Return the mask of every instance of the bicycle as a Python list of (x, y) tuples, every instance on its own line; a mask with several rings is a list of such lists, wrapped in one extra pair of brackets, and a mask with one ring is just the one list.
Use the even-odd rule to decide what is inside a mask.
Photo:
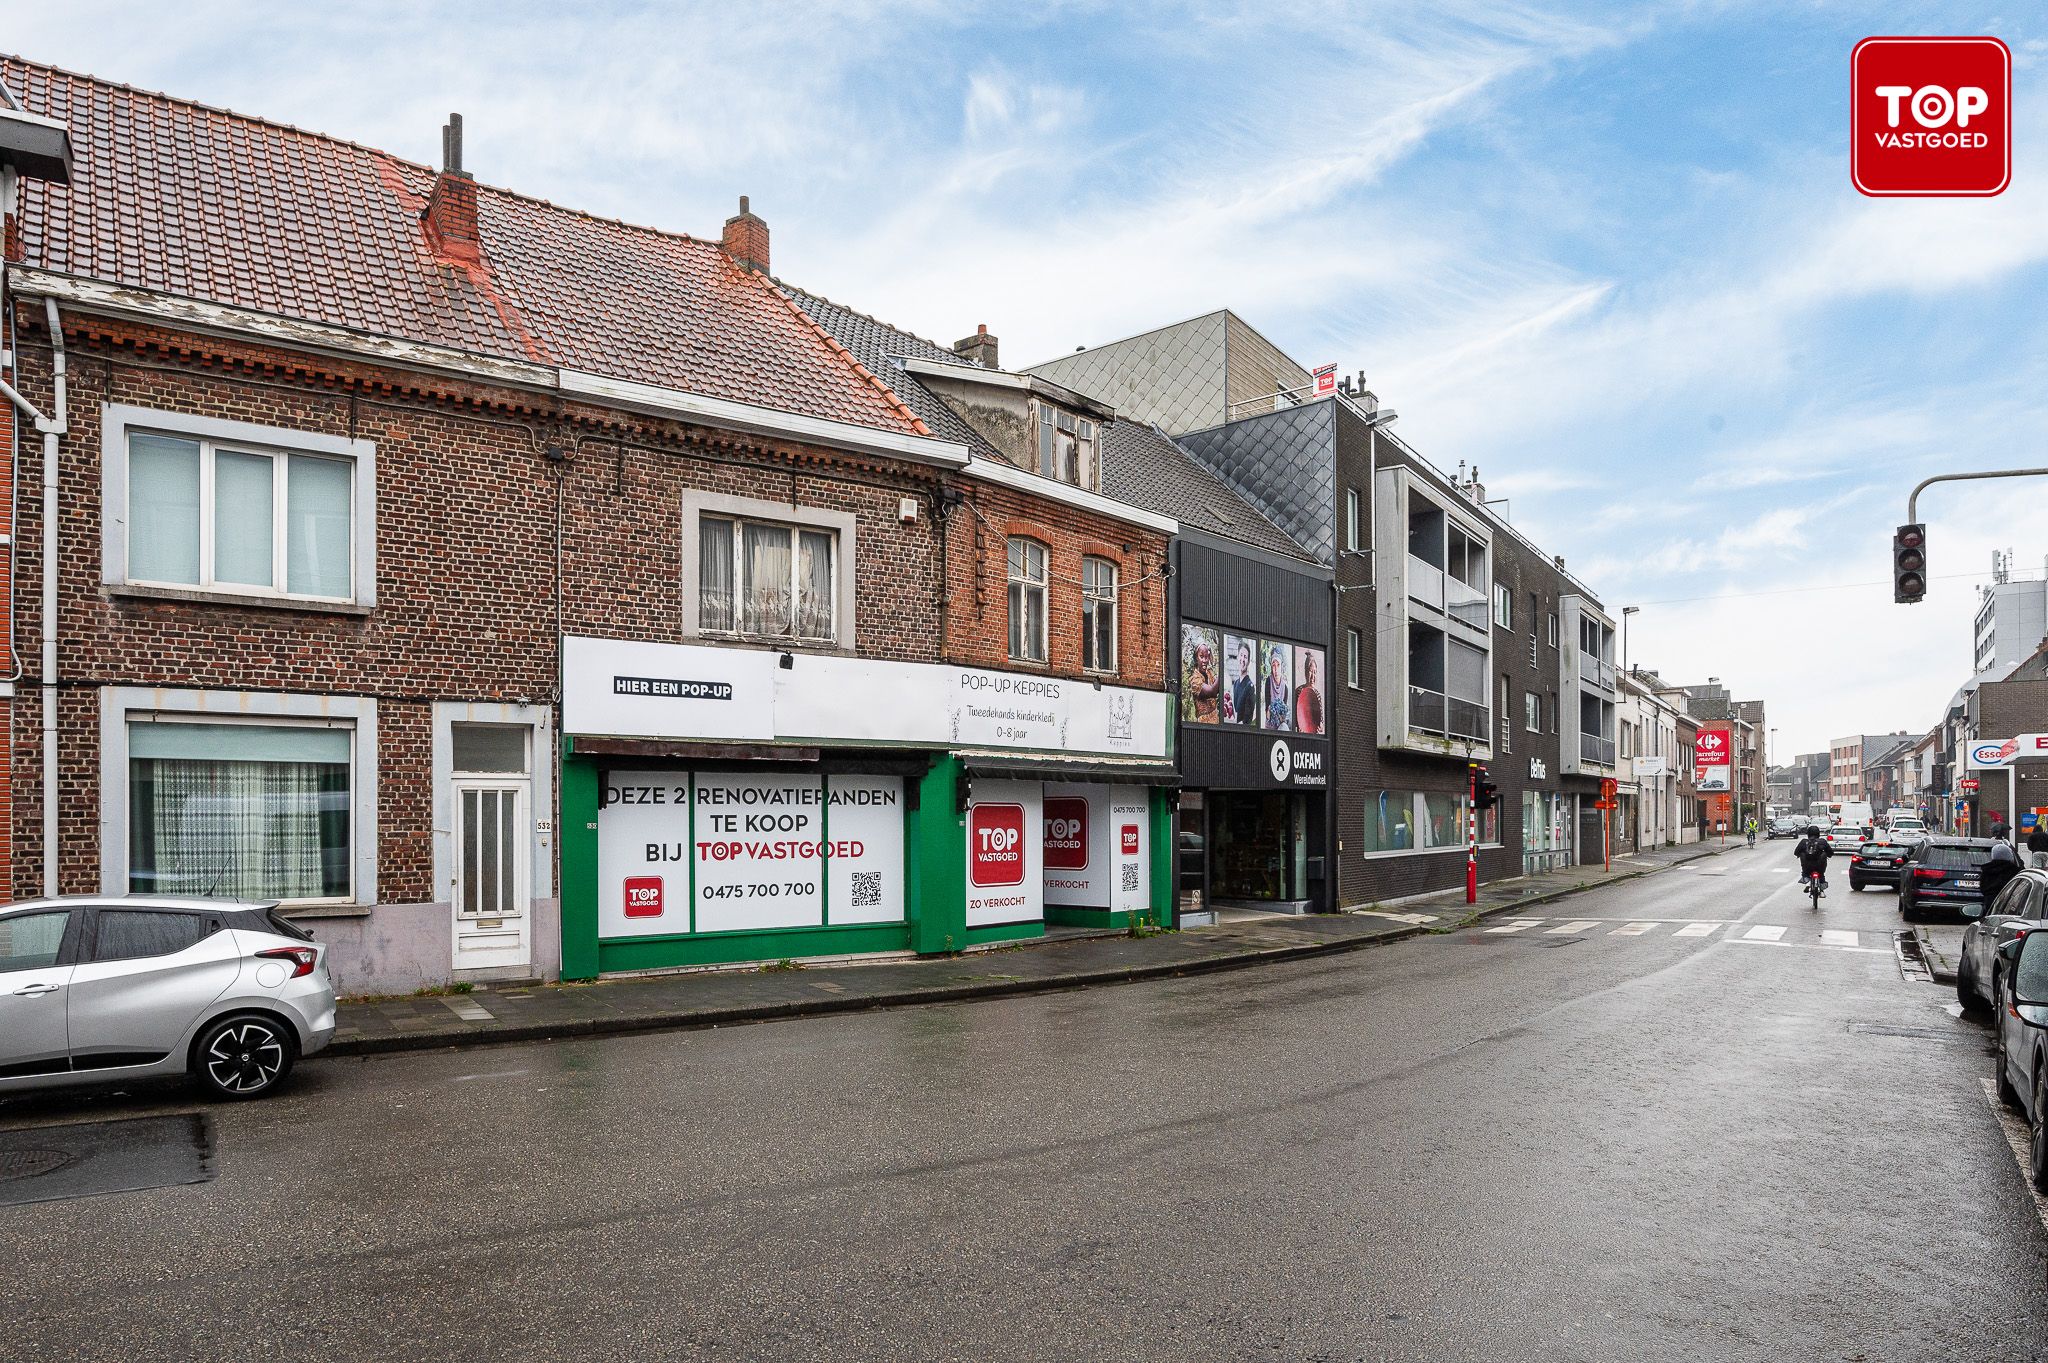
[(1823, 895), (1823, 879), (1821, 873), (1813, 873), (1806, 878), (1806, 891), (1810, 899), (1812, 910), (1816, 912), (1820, 909), (1820, 901)]

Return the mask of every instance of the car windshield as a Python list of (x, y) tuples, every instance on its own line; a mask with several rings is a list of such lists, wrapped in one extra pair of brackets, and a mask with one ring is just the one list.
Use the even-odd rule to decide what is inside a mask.
[(1924, 864), (1941, 869), (1956, 870), (1975, 870), (1981, 868), (1989, 857), (1990, 848), (1980, 849), (1956, 846), (1941, 846), (1937, 845), (1924, 848), (1919, 859)]

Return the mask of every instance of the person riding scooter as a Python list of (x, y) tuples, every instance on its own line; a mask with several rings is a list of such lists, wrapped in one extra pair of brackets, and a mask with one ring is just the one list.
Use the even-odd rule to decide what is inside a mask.
[(1833, 853), (1831, 847), (1817, 826), (1809, 826), (1793, 849), (1801, 868), (1802, 879), (1819, 876), (1823, 893), (1827, 887), (1825, 873), (1828, 861)]

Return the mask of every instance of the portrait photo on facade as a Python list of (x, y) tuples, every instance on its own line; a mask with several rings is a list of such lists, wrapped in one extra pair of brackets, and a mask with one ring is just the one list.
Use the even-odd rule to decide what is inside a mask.
[(1260, 643), (1260, 692), (1261, 728), (1277, 731), (1291, 731), (1294, 727), (1293, 718), (1292, 647), (1285, 643), (1262, 639)]
[(1321, 649), (1297, 645), (1294, 649), (1295, 668), (1294, 683), (1293, 728), (1297, 733), (1319, 735), (1325, 732), (1325, 706), (1323, 668), (1325, 655)]
[(1221, 649), (1219, 633), (1215, 628), (1193, 624), (1182, 624), (1181, 663), (1182, 687), (1180, 700), (1181, 716), (1185, 722), (1219, 723), (1222, 674), (1219, 661)]
[(1261, 724), (1257, 656), (1258, 644), (1255, 638), (1226, 633), (1223, 637), (1225, 677), (1223, 722), (1257, 728)]

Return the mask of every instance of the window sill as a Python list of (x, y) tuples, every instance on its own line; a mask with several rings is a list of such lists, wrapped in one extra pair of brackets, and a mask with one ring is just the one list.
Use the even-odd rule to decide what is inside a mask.
[(297, 907), (282, 904), (278, 911), (287, 919), (293, 921), (347, 919), (360, 919), (369, 917), (372, 911), (370, 907), (356, 904), (313, 904)]
[(709, 646), (764, 648), (796, 654), (810, 654), (836, 656), (853, 656), (856, 650), (833, 641), (805, 639), (782, 636), (751, 635), (719, 631), (701, 631), (689, 636), (694, 643)]
[(376, 607), (352, 603), (250, 595), (201, 589), (120, 583), (106, 583), (102, 589), (110, 600), (158, 601), (240, 608), (276, 610), (364, 618), (373, 615)]

